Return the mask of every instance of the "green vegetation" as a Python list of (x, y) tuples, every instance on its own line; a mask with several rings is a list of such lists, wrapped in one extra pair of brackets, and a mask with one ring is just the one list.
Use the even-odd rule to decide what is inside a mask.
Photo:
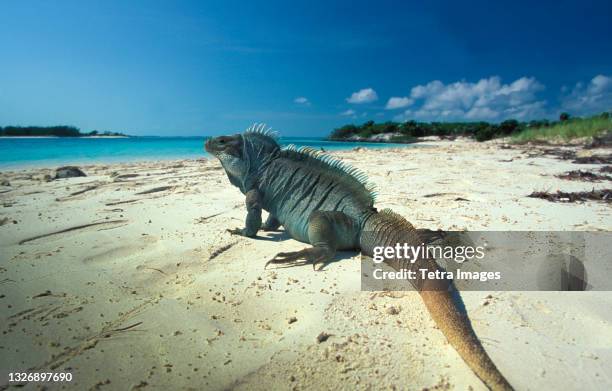
[(68, 137), (99, 136), (125, 136), (124, 134), (117, 132), (112, 132), (108, 131), (100, 132), (95, 130), (88, 133), (81, 133), (79, 129), (73, 126), (60, 125), (62, 126), (52, 126), (48, 127), (30, 126), (25, 127), (17, 126), (0, 127), (0, 137), (12, 137), (21, 136), (38, 137), (45, 136)]
[[(372, 121), (368, 121), (362, 125), (346, 125), (333, 131), (329, 138), (332, 140), (345, 140), (354, 136), (368, 138), (380, 134), (390, 133), (396, 135), (389, 141), (402, 142), (412, 142), (416, 137), (433, 136), (447, 137), (462, 136), (471, 136), (480, 141), (488, 140), (494, 137), (507, 136), (530, 125), (526, 123), (520, 123), (514, 120), (508, 120), (498, 124), (493, 124), (485, 122), (417, 122), (412, 120), (402, 123), (392, 122), (388, 122), (377, 124)], [(539, 121), (536, 125), (543, 125), (544, 121)]]
[(588, 118), (574, 118), (565, 120), (548, 127), (533, 128), (527, 129), (517, 134), (513, 135), (512, 141), (516, 143), (524, 143), (532, 141), (562, 141), (566, 142), (573, 139), (597, 136), (606, 131), (612, 131), (612, 119), (609, 113), (604, 113), (600, 115)]
[(0, 136), (47, 136), (70, 137), (79, 137), (81, 134), (78, 128), (71, 126), (37, 127), (33, 126), (23, 127), (11, 126), (3, 127), (5, 128), (0, 127)]
[(103, 136), (101, 137), (110, 136), (114, 136), (129, 137), (125, 134), (120, 132), (104, 131), (93, 130), (86, 134), (83, 135), (88, 136)]
[(495, 138), (512, 136), (512, 140), (516, 142), (523, 142), (535, 140), (544, 140), (561, 139), (565, 141), (579, 137), (587, 137), (596, 135), (606, 130), (612, 130), (612, 120), (609, 112), (587, 118), (570, 118), (569, 114), (562, 112), (559, 121), (540, 120), (525, 122), (510, 119), (499, 123), (477, 122), (417, 122), (412, 120), (402, 123), (392, 122), (376, 123), (369, 121), (361, 125), (349, 124), (336, 129), (330, 134), (329, 139), (339, 141), (362, 138), (367, 139), (380, 134), (391, 134), (389, 142), (414, 142), (416, 138), (428, 136), (451, 137), (461, 136), (472, 137), (479, 141), (489, 140)]

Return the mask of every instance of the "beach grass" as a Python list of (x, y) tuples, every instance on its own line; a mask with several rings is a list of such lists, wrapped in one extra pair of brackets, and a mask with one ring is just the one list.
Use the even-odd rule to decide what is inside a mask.
[(511, 141), (515, 143), (523, 143), (535, 141), (558, 142), (565, 142), (580, 138), (586, 138), (600, 135), (608, 131), (612, 131), (612, 118), (604, 116), (597, 116), (588, 118), (576, 118), (561, 122), (549, 127), (542, 127), (530, 129), (526, 129), (512, 136)]

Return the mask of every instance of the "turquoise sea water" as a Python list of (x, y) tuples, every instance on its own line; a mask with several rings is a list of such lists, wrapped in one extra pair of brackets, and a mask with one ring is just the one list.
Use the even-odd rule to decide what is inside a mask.
[[(59, 165), (75, 163), (109, 163), (127, 161), (141, 161), (166, 159), (197, 158), (210, 156), (203, 149), (205, 137), (135, 137), (133, 138), (0, 138), (0, 169), (7, 169), (31, 166), (36, 167), (53, 167)], [(292, 144), (299, 146), (309, 146), (317, 149), (334, 150), (352, 149), (357, 146), (373, 148), (408, 147), (404, 144), (368, 143), (338, 142), (326, 141), (319, 138), (280, 138), (282, 145)]]

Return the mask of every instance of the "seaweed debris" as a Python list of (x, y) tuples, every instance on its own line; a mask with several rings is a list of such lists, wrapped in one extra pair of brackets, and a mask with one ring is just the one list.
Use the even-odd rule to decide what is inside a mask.
[(533, 192), (527, 197), (544, 199), (553, 202), (576, 202), (592, 200), (601, 201), (608, 203), (612, 203), (612, 189), (606, 189), (596, 190), (594, 189), (590, 191), (576, 192), (569, 192), (557, 191), (556, 193), (552, 193), (544, 191)]
[(561, 179), (568, 180), (575, 180), (582, 181), (597, 182), (607, 180), (612, 180), (612, 176), (598, 174), (586, 171), (580, 170), (574, 170), (555, 176)]

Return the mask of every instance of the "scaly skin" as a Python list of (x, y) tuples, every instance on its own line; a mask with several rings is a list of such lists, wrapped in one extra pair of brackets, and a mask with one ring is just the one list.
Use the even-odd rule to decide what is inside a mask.
[[(311, 150), (280, 149), (276, 141), (262, 126), (252, 127), (242, 134), (212, 138), (206, 142), (205, 149), (218, 158), (223, 166), (231, 183), (239, 188), (246, 197), (247, 214), (245, 228), (227, 231), (253, 238), (260, 229), (273, 230), (282, 225), (291, 237), (314, 246), (296, 252), (280, 253), (265, 264), (312, 265), (315, 270), (317, 264), (331, 261), (337, 250), (357, 249), (371, 257), (374, 247), (406, 243), (410, 246), (417, 246), (423, 243), (420, 233), (406, 220), (389, 210), (378, 211), (373, 207), (374, 197), (362, 174), (334, 159)], [(415, 280), (414, 284), (434, 320), (450, 343), (479, 378), (490, 390), (512, 390), (511, 386), (494, 365), (476, 336), (466, 315), (459, 310), (453, 297), (453, 284), (440, 280)], [(432, 259), (419, 259), (411, 265), (402, 264), (398, 258), (387, 261), (395, 269), (406, 268), (438, 270), (439, 266)], [(262, 225), (261, 215), (262, 209), (269, 212), (268, 220)]]

